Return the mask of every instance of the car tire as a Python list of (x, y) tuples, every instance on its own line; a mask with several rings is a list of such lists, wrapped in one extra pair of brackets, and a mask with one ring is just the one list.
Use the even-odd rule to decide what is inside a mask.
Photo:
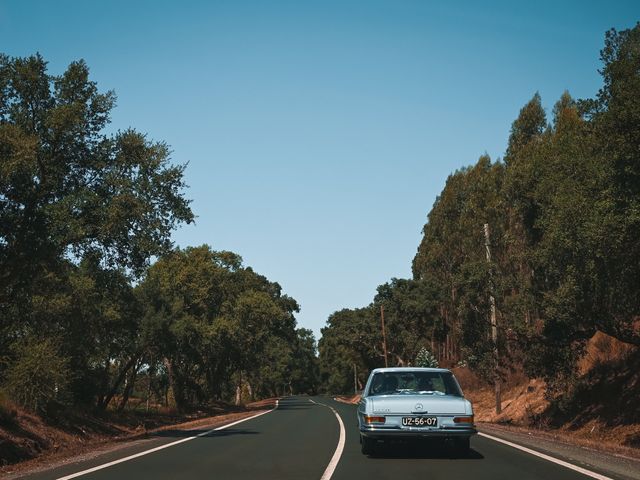
[(375, 444), (375, 440), (371, 439), (361, 435), (360, 437), (361, 449), (362, 454), (367, 455), (372, 455), (374, 454)]

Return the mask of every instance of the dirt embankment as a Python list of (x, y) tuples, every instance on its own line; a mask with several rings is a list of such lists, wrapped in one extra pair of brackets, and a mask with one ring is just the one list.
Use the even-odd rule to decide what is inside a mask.
[(61, 461), (68, 457), (80, 455), (95, 450), (153, 435), (167, 429), (189, 430), (197, 428), (213, 427), (252, 415), (262, 410), (273, 408), (276, 399), (269, 399), (239, 407), (223, 404), (214, 405), (205, 410), (184, 414), (168, 411), (151, 412), (129, 411), (118, 413), (109, 411), (100, 413), (71, 411), (67, 409), (53, 411), (45, 418), (27, 412), (4, 399), (0, 399), (0, 474), (37, 468), (42, 465)]
[[(539, 379), (530, 379), (521, 373), (512, 374), (502, 388), (501, 414), (495, 412), (495, 395), (493, 386), (482, 381), (467, 368), (452, 368), (467, 397), (473, 403), (476, 422), (492, 429), (497, 428), (525, 432), (597, 449), (602, 449), (640, 458), (640, 349), (599, 332), (588, 342), (585, 354), (578, 364), (579, 378), (566, 394), (549, 399), (547, 395), (545, 382)], [(345, 403), (358, 403), (360, 395), (336, 397)]]
[(585, 354), (579, 364), (579, 377), (566, 393), (551, 399), (547, 398), (545, 383), (538, 379), (529, 379), (522, 375), (515, 375), (503, 386), (501, 414), (495, 414), (495, 397), (493, 387), (482, 383), (467, 369), (454, 369), (467, 397), (473, 402), (477, 421), (491, 423), (515, 429), (527, 429), (533, 432), (541, 432), (590, 447), (604, 448), (634, 456), (639, 455), (640, 441), (640, 409), (637, 402), (640, 397), (640, 349), (618, 341), (599, 332), (588, 343)]
[(357, 395), (348, 396), (344, 395), (336, 396), (335, 399), (336, 400), (343, 403), (350, 404), (358, 404), (361, 398), (361, 394), (355, 394)]

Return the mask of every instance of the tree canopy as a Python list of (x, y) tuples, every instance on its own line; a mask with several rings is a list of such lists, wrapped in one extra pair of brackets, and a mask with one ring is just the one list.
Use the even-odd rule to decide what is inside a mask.
[[(640, 345), (640, 122), (640, 23), (628, 30), (607, 32), (601, 53), (603, 85), (594, 99), (574, 99), (565, 91), (553, 108), (550, 123), (538, 92), (525, 104), (512, 124), (505, 159), (493, 161), (485, 154), (473, 165), (452, 173), (429, 213), (412, 267), (413, 280), (394, 280), (380, 287), (372, 305), (366, 309), (344, 310), (331, 316), (320, 340), (321, 367), (330, 387), (348, 390), (348, 360), (367, 368), (384, 366), (379, 350), (382, 339), (376, 306), (383, 304), (389, 317), (387, 332), (391, 363), (399, 366), (416, 357), (421, 347), (428, 346), (440, 362), (450, 366), (462, 361), (489, 380), (494, 368), (489, 296), (495, 297), (499, 330), (498, 350), (504, 367), (520, 365), (531, 375), (546, 378), (552, 389), (571, 378), (586, 341), (598, 330), (635, 345)], [(491, 263), (487, 262), (483, 224), (490, 225)], [(330, 360), (339, 354), (345, 361)], [(364, 328), (362, 316), (369, 318)]]
[[(280, 286), (244, 266), (239, 254), (214, 251), (207, 246), (174, 249), (170, 235), (177, 226), (194, 221), (183, 177), (186, 165), (172, 163), (169, 146), (132, 129), (107, 133), (116, 98), (114, 91), (100, 92), (84, 60), (71, 63), (61, 76), (49, 74), (46, 61), (38, 54), (23, 59), (0, 55), (0, 362), (0, 386), (21, 404), (41, 411), (52, 401), (105, 408), (110, 405), (124, 408), (142, 374), (156, 401), (184, 408), (218, 399), (224, 400), (297, 391), (312, 391), (316, 386), (315, 340), (308, 330), (296, 329), (297, 302), (282, 294)], [(265, 375), (265, 365), (275, 366)]]

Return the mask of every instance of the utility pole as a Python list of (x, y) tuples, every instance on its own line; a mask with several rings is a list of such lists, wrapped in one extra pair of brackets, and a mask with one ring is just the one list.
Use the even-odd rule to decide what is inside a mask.
[(353, 364), (354, 374), (354, 395), (357, 395), (358, 391), (357, 376), (357, 367), (355, 363)]
[(383, 337), (383, 348), (385, 364), (385, 367), (388, 367), (387, 351), (386, 336), (385, 326), (384, 319), (384, 308), (382, 304), (380, 308), (381, 314), (382, 335)]
[[(490, 271), (490, 283), (489, 287), (490, 291), (490, 312), (491, 333), (493, 346), (494, 366), (494, 377), (495, 399), (496, 404), (495, 409), (497, 414), (501, 414), (501, 383), (498, 369), (499, 365), (498, 346), (498, 340), (496, 314), (495, 299), (493, 295), (494, 286)], [(487, 261), (491, 267), (490, 235), (489, 224), (485, 222), (484, 226), (484, 230), (486, 254)]]

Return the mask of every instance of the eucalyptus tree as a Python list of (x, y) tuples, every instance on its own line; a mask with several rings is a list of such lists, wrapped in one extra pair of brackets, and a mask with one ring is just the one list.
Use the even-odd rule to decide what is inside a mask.
[[(442, 192), (437, 199), (428, 215), (428, 221), (423, 230), (424, 235), (413, 262), (413, 277), (431, 286), (431, 290), (439, 290), (437, 294), (431, 293), (430, 298), (438, 304), (434, 309), (439, 315), (435, 317), (432, 339), (437, 342), (433, 347), (435, 352), (440, 351), (439, 360), (458, 361), (464, 355), (479, 358), (489, 344), (487, 335), (489, 328), (488, 304), (485, 300), (489, 293), (488, 268), (485, 253), (484, 223), (491, 225), (494, 256), (494, 265), (504, 264), (505, 222), (502, 192), (504, 177), (504, 163), (492, 161), (487, 155), (482, 155), (474, 166), (461, 169), (449, 176)], [(466, 334), (467, 323), (473, 323), (476, 330), (480, 329), (484, 334), (471, 336)], [(472, 276), (482, 276), (482, 281), (470, 281)], [(417, 352), (411, 352), (412, 358)]]
[[(550, 123), (537, 93), (525, 104), (512, 124), (505, 159), (495, 162), (483, 155), (476, 164), (452, 173), (430, 211), (412, 267), (414, 282), (395, 279), (379, 288), (374, 307), (364, 310), (370, 331), (378, 330), (376, 308), (384, 304), (390, 337), (389, 345), (397, 364), (411, 357), (412, 343), (436, 341), (434, 352), (443, 349), (448, 360), (462, 359), (488, 379), (495, 374), (489, 321), (490, 295), (496, 300), (499, 338), (499, 353), (506, 366), (523, 366), (530, 375), (546, 377), (551, 388), (569, 386), (586, 340), (599, 330), (631, 344), (640, 345), (640, 111), (640, 23), (628, 30), (607, 32), (601, 53), (603, 85), (595, 99), (575, 100), (566, 91), (554, 106)], [(321, 372), (330, 389), (348, 387), (347, 364), (361, 358), (375, 359), (365, 345), (379, 345), (376, 335), (359, 340), (360, 331), (352, 310), (333, 313), (320, 341)], [(491, 264), (487, 261), (482, 227), (486, 223), (490, 225)]]
[(607, 190), (608, 196), (607, 213), (601, 217), (600, 227), (606, 234), (607, 247), (605, 261), (606, 265), (602, 273), (604, 311), (609, 315), (603, 315), (597, 323), (598, 328), (627, 342), (640, 346), (640, 327), (637, 322), (640, 315), (640, 235), (640, 29), (640, 21), (632, 28), (620, 31), (612, 29), (605, 35), (605, 44), (600, 56), (602, 64), (600, 71), (603, 78), (603, 85), (595, 99), (578, 102), (580, 109), (589, 120), (593, 130), (595, 155), (606, 166), (609, 183)]
[(384, 308), (385, 327), (387, 340), (388, 358), (392, 365), (404, 366), (410, 364), (424, 344), (432, 345), (443, 340), (447, 332), (440, 310), (443, 297), (443, 290), (429, 278), (420, 280), (392, 278), (390, 282), (380, 285), (374, 298), (374, 312), (380, 311), (380, 307)]

